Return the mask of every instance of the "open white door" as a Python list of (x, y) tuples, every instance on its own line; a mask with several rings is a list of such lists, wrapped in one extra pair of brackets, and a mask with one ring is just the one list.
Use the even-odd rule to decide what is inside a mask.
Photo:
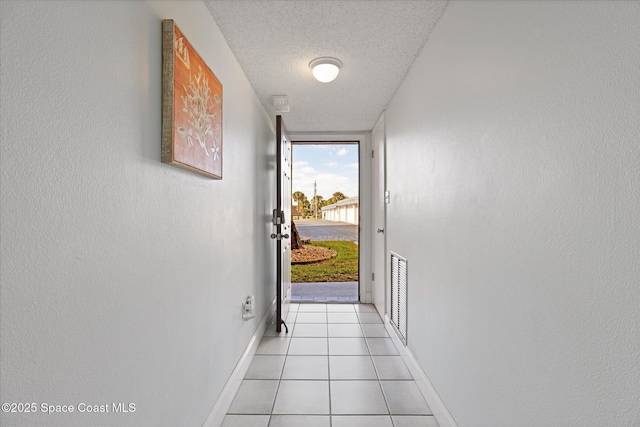
[(386, 180), (386, 143), (384, 117), (383, 113), (372, 131), (372, 220), (373, 235), (372, 240), (372, 296), (374, 305), (382, 316), (387, 312), (386, 295), (386, 265), (386, 204), (385, 200)]
[(275, 232), (271, 237), (276, 240), (277, 263), (276, 268), (277, 275), (276, 280), (277, 293), (276, 314), (276, 332), (281, 332), (283, 323), (287, 332), (289, 332), (285, 322), (289, 309), (291, 286), (291, 214), (291, 142), (288, 136), (281, 116), (276, 116), (276, 141), (277, 145), (276, 160), (277, 188), (276, 207), (273, 212), (273, 223), (275, 227)]

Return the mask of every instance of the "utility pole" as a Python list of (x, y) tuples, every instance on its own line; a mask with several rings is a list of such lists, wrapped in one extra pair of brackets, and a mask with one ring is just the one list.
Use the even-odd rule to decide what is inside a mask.
[(317, 218), (317, 207), (318, 203), (317, 198), (317, 181), (314, 181), (314, 198), (315, 214), (314, 216), (316, 220)]

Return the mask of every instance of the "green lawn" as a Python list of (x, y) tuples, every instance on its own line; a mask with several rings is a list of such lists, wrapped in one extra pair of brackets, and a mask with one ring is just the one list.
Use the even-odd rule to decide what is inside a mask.
[(296, 265), (292, 265), (292, 282), (297, 283), (320, 282), (339, 282), (358, 281), (358, 245), (350, 241), (320, 241), (316, 242), (311, 242), (311, 245), (327, 247), (337, 251), (337, 256), (329, 260), (316, 264)]

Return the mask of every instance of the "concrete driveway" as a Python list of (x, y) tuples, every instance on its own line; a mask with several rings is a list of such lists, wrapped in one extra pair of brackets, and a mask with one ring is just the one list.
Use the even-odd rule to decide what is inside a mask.
[(306, 219), (302, 220), (293, 220), (302, 239), (310, 239), (314, 241), (345, 240), (358, 242), (358, 226), (353, 224), (316, 219)]

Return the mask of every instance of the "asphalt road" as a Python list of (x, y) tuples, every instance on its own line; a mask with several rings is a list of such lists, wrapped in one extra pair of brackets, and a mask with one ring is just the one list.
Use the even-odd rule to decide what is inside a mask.
[(293, 220), (302, 239), (310, 239), (313, 241), (340, 240), (344, 240), (358, 242), (358, 226), (353, 224), (316, 219), (305, 219), (303, 220)]

